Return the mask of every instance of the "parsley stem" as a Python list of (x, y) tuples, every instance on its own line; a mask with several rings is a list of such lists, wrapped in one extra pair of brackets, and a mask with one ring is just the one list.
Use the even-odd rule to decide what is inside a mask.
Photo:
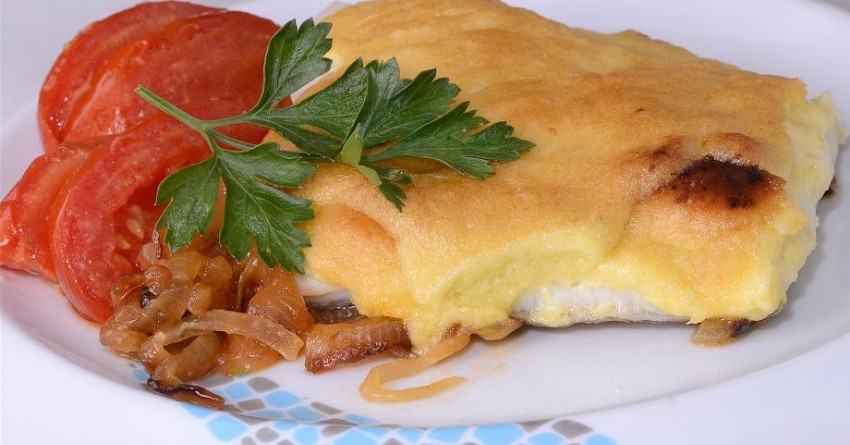
[(256, 146), (255, 145), (213, 130), (212, 133), (212, 137), (217, 140), (238, 149), (243, 150), (248, 150)]
[(162, 111), (180, 121), (201, 132), (206, 132), (208, 128), (203, 121), (198, 119), (159, 96), (144, 86), (138, 86), (135, 91), (140, 96)]
[(194, 129), (200, 133), (209, 144), (214, 157), (221, 148), (215, 143), (215, 140), (220, 140), (237, 148), (245, 150), (254, 146), (247, 143), (220, 133), (214, 129), (223, 124), (216, 124), (210, 121), (203, 121), (180, 109), (144, 86), (138, 86), (135, 90), (137, 94), (163, 112)]

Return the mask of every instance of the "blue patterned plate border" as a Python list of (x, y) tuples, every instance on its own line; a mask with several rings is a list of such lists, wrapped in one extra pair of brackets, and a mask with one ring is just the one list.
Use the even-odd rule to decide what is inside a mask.
[[(227, 402), (223, 411), (219, 411), (184, 403), (183, 408), (189, 415), (203, 422), (212, 436), (222, 442), (237, 442), (243, 445), (274, 444), (279, 445), (311, 445), (322, 444), (345, 445), (402, 445), (423, 443), (442, 444), (466, 443), (488, 445), (553, 445), (557, 444), (592, 445), (615, 445), (616, 441), (583, 423), (567, 419), (553, 419), (515, 423), (504, 423), (475, 426), (455, 426), (420, 428), (382, 424), (377, 420), (344, 411), (320, 402), (306, 400), (265, 376), (247, 376), (235, 378), (216, 376), (203, 381), (205, 387), (224, 397)], [(143, 386), (149, 375), (135, 362), (129, 362), (135, 380)]]

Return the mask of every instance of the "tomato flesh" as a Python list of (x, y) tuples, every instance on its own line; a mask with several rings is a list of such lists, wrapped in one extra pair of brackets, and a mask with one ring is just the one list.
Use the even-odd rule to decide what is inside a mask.
[(93, 153), (100, 149), (105, 141), (104, 137), (77, 143), (64, 144), (57, 149), (36, 158), (0, 205), (0, 266), (27, 271), (40, 275), (51, 281), (56, 281), (56, 277), (52, 253), (50, 251), (50, 241), (52, 221), (60, 192)]
[[(87, 161), (64, 192), (64, 202), (56, 216), (52, 238), (52, 251), (59, 283), (74, 307), (84, 318), (100, 322), (106, 320), (112, 312), (111, 291), (120, 277), (134, 271), (133, 260), (121, 254), (132, 249), (119, 249), (117, 233), (124, 230), (127, 222), (119, 220), (118, 215), (132, 213), (126, 206), (138, 206), (138, 213), (150, 215), (155, 212), (151, 201), (130, 202), (137, 191), (156, 186), (159, 180), (177, 167), (199, 160), (205, 153), (205, 143), (189, 129), (167, 118), (144, 121), (136, 128), (111, 140), (98, 154)], [(131, 223), (140, 225), (142, 231), (150, 231), (147, 218)], [(135, 244), (142, 244), (141, 237)]]
[[(154, 205), (157, 187), (166, 176), (182, 167), (198, 162), (209, 156), (209, 149), (202, 137), (189, 127), (163, 114), (157, 114), (144, 120), (129, 130), (108, 140), (100, 150), (89, 158), (60, 193), (61, 204), (52, 225), (51, 248), (60, 287), (83, 318), (98, 322), (104, 322), (112, 313), (112, 291), (119, 279), (125, 275), (139, 272), (137, 256), (142, 245), (150, 240), (157, 220), (163, 209)], [(209, 119), (233, 115), (242, 106), (224, 102), (214, 102), (189, 111), (202, 118)], [(259, 142), (266, 132), (261, 128), (249, 126), (236, 126), (228, 129), (227, 134), (254, 143)]]
[(160, 112), (135, 93), (135, 88), (141, 84), (176, 106), (222, 100), (246, 104), (246, 110), (256, 102), (262, 92), (263, 64), (268, 41), (278, 28), (273, 22), (246, 13), (231, 11), (220, 11), (176, 20), (126, 45), (105, 64), (96, 84), (80, 100), (83, 105), (74, 110), (67, 120), (66, 139), (82, 139), (97, 135), (121, 133), (149, 115)]
[(67, 121), (72, 112), (80, 103), (80, 98), (95, 85), (102, 65), (123, 47), (150, 32), (177, 19), (218, 10), (218, 9), (190, 3), (171, 1), (162, 2), (145, 2), (112, 15), (102, 20), (90, 24), (65, 46), (46, 77), (38, 102), (38, 122), (44, 148), (47, 152), (55, 149), (66, 139)]

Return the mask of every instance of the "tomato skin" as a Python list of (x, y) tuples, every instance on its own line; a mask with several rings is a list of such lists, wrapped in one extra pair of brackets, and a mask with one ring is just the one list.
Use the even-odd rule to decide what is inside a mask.
[(79, 98), (95, 85), (102, 65), (127, 44), (152, 31), (177, 19), (218, 10), (218, 9), (190, 3), (171, 1), (146, 2), (119, 12), (89, 25), (65, 46), (49, 72), (40, 93), (38, 104), (38, 124), (45, 151), (55, 150), (66, 137), (67, 120), (75, 108), (80, 105)]
[(84, 105), (77, 107), (68, 119), (66, 138), (71, 139), (82, 139), (96, 135), (120, 133), (157, 110), (136, 94), (135, 88), (141, 84), (176, 106), (219, 100), (246, 104), (246, 110), (256, 102), (262, 90), (264, 56), (268, 41), (279, 28), (273, 22), (247, 13), (232, 11), (219, 11), (176, 20), (126, 45), (105, 64), (96, 84), (80, 100)]
[(104, 144), (106, 138), (96, 138), (92, 140), (75, 143), (64, 144), (57, 149), (36, 158), (31, 164), (18, 182), (0, 204), (0, 266), (22, 270), (37, 274), (51, 281), (57, 281), (50, 245), (52, 221), (55, 211), (51, 211), (60, 192), (93, 153), (97, 152)]

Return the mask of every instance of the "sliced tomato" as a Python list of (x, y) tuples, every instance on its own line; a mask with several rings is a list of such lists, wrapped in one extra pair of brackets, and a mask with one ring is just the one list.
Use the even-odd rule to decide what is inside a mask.
[(35, 159), (15, 186), (0, 204), (0, 266), (22, 270), (37, 274), (51, 281), (57, 281), (50, 245), (53, 212), (51, 211), (60, 192), (90, 156), (106, 144), (104, 137), (86, 141), (66, 144), (53, 151)]
[[(54, 220), (51, 245), (58, 281), (74, 307), (84, 318), (98, 322), (105, 321), (112, 313), (111, 291), (122, 276), (141, 271), (137, 262), (139, 250), (144, 243), (148, 242), (163, 208), (154, 205), (157, 186), (169, 174), (184, 166), (200, 161), (209, 155), (209, 149), (200, 135), (181, 123), (163, 114), (158, 114), (144, 120), (129, 130), (108, 140), (101, 149), (91, 155), (59, 194), (61, 202)], [(209, 119), (233, 115), (240, 106), (222, 102), (204, 104), (195, 115)], [(241, 126), (229, 129), (228, 134), (255, 143), (262, 139), (266, 131), (257, 127)]]
[(67, 118), (79, 103), (78, 99), (96, 84), (98, 72), (102, 65), (127, 44), (177, 19), (213, 11), (218, 9), (185, 2), (166, 1), (164, 2), (146, 2), (125, 10), (93, 23), (88, 26), (66, 45), (46, 77), (39, 99), (38, 121), (44, 147), (48, 151), (55, 149), (65, 139)]
[[(50, 75), (39, 107), (47, 149), (61, 140), (66, 147), (38, 159), (0, 207), (0, 266), (15, 267), (57, 279), (73, 306), (83, 317), (96, 322), (104, 321), (112, 312), (111, 290), (123, 275), (138, 272), (137, 252), (148, 239), (162, 210), (153, 205), (158, 184), (172, 171), (208, 156), (207, 144), (192, 130), (144, 102), (134, 91), (137, 85), (145, 85), (174, 104), (205, 120), (237, 115), (255, 103), (261, 92), (265, 49), (277, 26), (272, 22), (245, 13), (218, 11), (192, 15), (192, 7), (171, 3), (164, 7), (182, 11), (155, 26), (135, 27), (132, 19), (147, 20), (141, 11), (155, 6), (138, 6), (84, 32), (81, 42), (72, 43)], [(244, 140), (258, 143), (266, 132), (258, 127), (239, 126), (226, 132)], [(73, 65), (80, 60), (73, 54), (87, 51), (99, 54), (102, 63), (83, 58), (80, 68)], [(131, 34), (129, 38), (110, 37), (110, 32)], [(68, 82), (67, 89), (53, 84)], [(107, 40), (98, 44), (97, 35)], [(121, 22), (131, 29), (124, 31)]]
[(133, 129), (115, 137), (84, 164), (63, 192), (64, 198), (53, 225), (52, 248), (59, 283), (74, 307), (84, 318), (98, 322), (106, 320), (112, 312), (111, 291), (119, 278), (135, 270), (133, 254), (145, 241), (158, 214), (152, 199), (159, 181), (176, 168), (201, 159), (207, 151), (203, 141), (189, 129), (168, 117), (147, 119)]
[(95, 86), (78, 99), (79, 105), (67, 119), (66, 139), (83, 139), (96, 135), (121, 133), (157, 110), (136, 94), (135, 88), (141, 84), (175, 105), (181, 106), (219, 100), (247, 104), (246, 109), (255, 103), (262, 91), (263, 63), (268, 42), (278, 28), (273, 22), (247, 13), (231, 11), (219, 11), (176, 20), (125, 46), (105, 64)]

